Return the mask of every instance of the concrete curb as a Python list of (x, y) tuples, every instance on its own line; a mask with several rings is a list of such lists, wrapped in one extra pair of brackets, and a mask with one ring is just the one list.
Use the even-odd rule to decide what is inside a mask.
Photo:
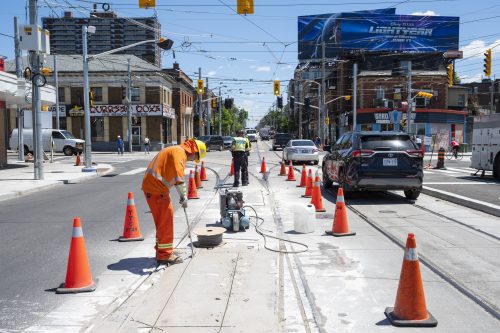
[(460, 195), (428, 187), (429, 186), (423, 186), (422, 193), (444, 200), (466, 207), (487, 213), (494, 216), (500, 217), (500, 206), (499, 206), (485, 202), (481, 202), (477, 200), (469, 198), (464, 197)]

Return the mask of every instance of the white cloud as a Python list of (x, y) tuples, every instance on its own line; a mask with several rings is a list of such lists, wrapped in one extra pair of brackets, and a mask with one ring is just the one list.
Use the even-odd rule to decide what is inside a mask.
[(210, 71), (207, 73), (207, 76), (214, 76), (217, 72), (214, 70)]
[(292, 66), (291, 65), (288, 65), (280, 67), (281, 70), (288, 70), (292, 69)]
[(497, 40), (487, 45), (485, 41), (481, 40), (475, 40), (471, 42), (467, 45), (461, 48), (463, 49), (464, 55), (463, 53), (464, 58), (472, 57), (473, 58), (484, 58), (484, 53), (487, 49), (492, 48), (492, 53), (494, 54), (492, 55), (498, 54), (496, 55), (500, 54), (500, 49), (492, 47), (496, 46), (500, 43), (500, 39), (497, 39)]
[(425, 11), (427, 12), (418, 11), (413, 13), (411, 13), (411, 15), (428, 16), (436, 16), (439, 15), (434, 12), (435, 11), (429, 10)]
[(482, 78), (482, 74), (476, 74), (474, 75), (466, 75), (460, 76), (461, 83), (478, 82), (480, 82), (483, 77)]
[(271, 67), (269, 66), (260, 66), (256, 68), (256, 71), (259, 72), (269, 72), (271, 71)]

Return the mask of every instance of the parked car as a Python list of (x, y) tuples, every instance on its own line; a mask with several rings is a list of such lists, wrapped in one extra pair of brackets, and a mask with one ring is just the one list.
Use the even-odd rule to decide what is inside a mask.
[(290, 161), (293, 162), (310, 162), (316, 165), (319, 163), (319, 151), (312, 140), (289, 140), (285, 147), (283, 149), (283, 159), (287, 165)]
[[(50, 152), (51, 148), (51, 138), (53, 139), (55, 152), (62, 152), (67, 156), (75, 155), (83, 152), (85, 140), (78, 139), (70, 132), (65, 130), (51, 129), (42, 129), (42, 149), (46, 152)], [(33, 134), (33, 130), (24, 128), (23, 131), (23, 136), (24, 152), (26, 156), (29, 152), (33, 153), (34, 149)], [(12, 130), (12, 131), (9, 143), (10, 148), (14, 150), (18, 150), (18, 129), (16, 128)]]
[(231, 147), (232, 142), (233, 138), (232, 136), (224, 136), (223, 139), (224, 145), (224, 149), (230, 149)]
[(213, 149), (216, 150), (222, 151), (224, 148), (224, 141), (222, 137), (223, 136), (215, 135), (208, 135), (204, 136), (201, 136), (197, 139), (203, 141), (206, 145), (207, 151), (209, 151)]
[(345, 191), (384, 190), (403, 190), (406, 198), (413, 200), (417, 199), (422, 189), (423, 175), (423, 155), (409, 135), (401, 132), (362, 132), (346, 133), (339, 138), (333, 147), (325, 146), (326, 150), (331, 151), (325, 155), (322, 163), (323, 177), (323, 183), (326, 188), (341, 186)]
[(254, 129), (246, 129), (245, 132), (246, 137), (248, 138), (250, 142), (257, 142), (257, 131)]
[(272, 148), (274, 151), (278, 149), (276, 148), (284, 148), (288, 142), (291, 138), (291, 135), (287, 133), (276, 133), (274, 136), (272, 146)]

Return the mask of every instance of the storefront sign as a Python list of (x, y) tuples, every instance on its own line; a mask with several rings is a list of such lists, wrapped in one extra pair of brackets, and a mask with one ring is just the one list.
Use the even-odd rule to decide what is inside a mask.
[(172, 118), (170, 119), (175, 119), (175, 109), (170, 107), (167, 105), (163, 105), (163, 117)]
[[(59, 109), (60, 117), (66, 117), (66, 105), (59, 105)], [(52, 112), (53, 117), (56, 117), (56, 107), (57, 106), (53, 105), (49, 107), (48, 111)]]
[[(175, 118), (175, 109), (171, 108), (166, 105), (156, 104), (140, 104), (138, 105), (131, 105), (131, 112), (132, 116), (136, 117), (143, 116), (162, 116), (170, 118)], [(116, 116), (127, 116), (128, 106), (124, 104), (118, 105), (95, 105), (90, 108), (90, 117)]]
[(376, 123), (381, 124), (390, 124), (391, 122), (389, 117), (389, 113), (375, 113), (374, 115)]
[(74, 117), (80, 116), (84, 116), (84, 110), (82, 106), (74, 105), (72, 106), (71, 106), (69, 110), (68, 115)]

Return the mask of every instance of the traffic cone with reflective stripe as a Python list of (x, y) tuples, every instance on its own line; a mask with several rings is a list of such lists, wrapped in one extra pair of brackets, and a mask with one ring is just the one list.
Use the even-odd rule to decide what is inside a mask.
[(419, 265), (418, 255), (416, 247), (416, 241), (413, 233), (408, 234), (403, 262), (400, 277), (395, 304), (393, 308), (389, 307), (384, 310), (387, 317), (394, 326), (407, 327), (433, 327), (437, 326), (437, 320), (427, 311), (423, 287)]
[(196, 188), (203, 188), (203, 186), (201, 180), (200, 173), (198, 171), (198, 167), (196, 164), (195, 169), (195, 180)]
[(204, 161), (202, 161), (201, 169), (200, 171), (200, 175), (201, 181), (208, 181), (206, 173), (206, 170), (204, 165)]
[(348, 224), (347, 211), (345, 204), (343, 190), (341, 187), (339, 187), (337, 197), (334, 218), (331, 231), (324, 231), (328, 234), (339, 237), (342, 236), (351, 236), (357, 234), (354, 232), (350, 232)]
[(75, 166), (80, 166), (81, 164), (81, 162), (80, 153), (77, 153), (76, 159)]
[(262, 158), (260, 173), (265, 173), (266, 171), (266, 166), (265, 157)]
[(312, 196), (313, 186), (312, 171), (313, 170), (309, 169), (308, 176), (306, 181), (306, 185), (305, 194), (301, 196), (303, 197), (306, 198), (311, 198)]
[(321, 192), (320, 181), (318, 172), (316, 172), (313, 188), (312, 194), (311, 205), (312, 203), (315, 207), (316, 212), (323, 212), (327, 211), (323, 208), (322, 201), (322, 196)]
[(284, 161), (281, 161), (281, 165), (280, 172), (279, 176), (286, 176), (287, 174), (285, 165)]
[(234, 159), (232, 159), (230, 170), (230, 176), (234, 176)]
[(295, 178), (293, 166), (291, 161), (289, 164), (288, 175), (288, 176), (286, 180), (287, 181), (293, 181), (297, 180)]
[(144, 239), (141, 234), (135, 205), (134, 197), (132, 192), (128, 192), (128, 197), (125, 216), (124, 225), (123, 236), (118, 237), (118, 241), (122, 242), (133, 241), (143, 241)]
[(70, 293), (91, 292), (95, 290), (96, 286), (93, 280), (88, 259), (80, 218), (75, 216), (73, 224), (72, 238), (71, 240), (66, 277), (65, 282), (56, 289), (56, 293)]
[(296, 186), (299, 187), (306, 187), (307, 183), (307, 177), (305, 164), (303, 164), (303, 168), (302, 168), (300, 184)]
[(190, 170), (189, 180), (188, 187), (188, 199), (199, 199), (197, 192), (196, 183), (193, 172), (194, 171)]

